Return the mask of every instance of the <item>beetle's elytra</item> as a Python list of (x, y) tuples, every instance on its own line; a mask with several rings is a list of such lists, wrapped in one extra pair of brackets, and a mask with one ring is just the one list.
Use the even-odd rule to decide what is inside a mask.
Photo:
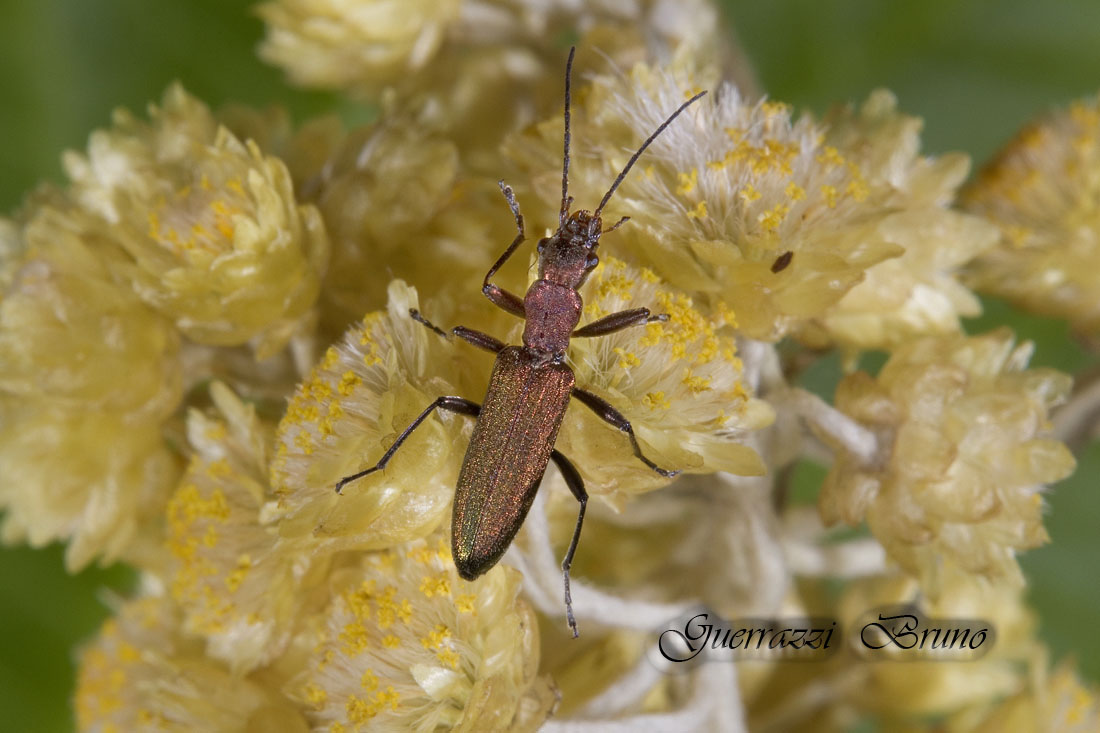
[[(579, 289), (599, 261), (596, 251), (601, 236), (628, 221), (625, 217), (604, 231), (600, 213), (641, 154), (676, 117), (706, 93), (701, 91), (679, 107), (646, 139), (628, 161), (594, 211), (569, 211), (568, 178), (570, 155), (570, 82), (575, 48), (570, 50), (565, 72), (564, 143), (561, 204), (557, 231), (538, 242), (538, 277), (522, 299), (490, 281), (525, 239), (524, 220), (511, 188), (499, 182), (517, 224), (517, 236), (487, 272), (481, 290), (493, 304), (525, 320), (522, 346), (508, 346), (489, 335), (463, 327), (452, 328), (453, 335), (498, 355), (483, 403), (479, 404), (455, 395), (437, 398), (400, 435), (374, 466), (338, 481), (336, 489), (384, 467), (407, 438), (437, 408), (477, 418), (456, 487), (452, 521), (452, 553), (459, 575), (471, 581), (498, 563), (524, 521), (550, 459), (554, 461), (580, 505), (576, 528), (562, 564), (568, 624), (575, 638), (578, 634), (571, 601), (568, 572), (578, 543), (588, 498), (580, 475), (568, 459), (553, 447), (571, 396), (628, 436), (636, 456), (657, 473), (670, 478), (679, 472), (662, 469), (643, 455), (629, 421), (601, 397), (576, 387), (573, 371), (565, 364), (565, 353), (571, 337), (594, 337), (668, 318), (666, 314), (652, 315), (647, 307), (613, 313), (577, 329), (583, 305)], [(444, 337), (448, 335), (413, 310), (411, 316)]]

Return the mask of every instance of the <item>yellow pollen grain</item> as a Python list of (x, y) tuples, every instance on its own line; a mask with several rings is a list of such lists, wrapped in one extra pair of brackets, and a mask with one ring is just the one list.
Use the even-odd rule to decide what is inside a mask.
[(322, 708), (328, 700), (328, 694), (326, 690), (315, 683), (311, 682), (303, 688), (302, 693), (308, 703), (316, 709)]
[(748, 184), (738, 192), (738, 196), (747, 203), (761, 199), (761, 194), (752, 184)]
[(424, 578), (421, 583), (419, 589), (422, 594), (429, 598), (436, 596), (445, 596), (450, 594), (450, 580), (445, 576), (442, 575), (434, 577), (430, 576)]
[(787, 115), (790, 113), (791, 109), (790, 105), (782, 102), (774, 101), (768, 101), (761, 103), (761, 109), (767, 117), (773, 117), (781, 115)]
[(644, 281), (653, 284), (660, 283), (660, 277), (651, 269), (643, 267), (640, 271), (641, 276)]
[(850, 181), (846, 189), (846, 193), (852, 197), (856, 202), (862, 202), (866, 200), (870, 193), (870, 189), (865, 180), (861, 177), (854, 180)]
[(373, 691), (379, 687), (379, 679), (372, 669), (368, 668), (363, 673), (360, 680), (360, 687), (367, 691)]
[(793, 201), (798, 201), (805, 198), (805, 190), (799, 185), (793, 181), (790, 181), (785, 189), (786, 196)]
[(361, 384), (361, 379), (352, 371), (348, 369), (342, 376), (339, 384), (337, 388), (340, 394), (344, 396), (349, 396), (357, 385)]
[(382, 640), (382, 645), (388, 649), (395, 649), (400, 647), (400, 640), (395, 634), (387, 634)]
[(449, 648), (445, 648), (436, 652), (436, 658), (443, 664), (453, 669), (457, 669), (460, 658), (458, 654), (453, 650)]
[(643, 405), (650, 409), (659, 409), (666, 410), (671, 407), (671, 403), (666, 397), (664, 391), (654, 391), (646, 394), (642, 401)]
[(817, 157), (817, 161), (829, 166), (841, 166), (846, 162), (844, 158), (834, 146), (825, 146), (822, 151)]
[(348, 656), (356, 656), (366, 650), (368, 646), (369, 638), (366, 627), (360, 621), (355, 621), (346, 624), (340, 633), (339, 638), (342, 643), (341, 651)]
[(676, 194), (683, 196), (688, 194), (696, 188), (698, 176), (698, 169), (693, 167), (689, 175), (682, 172), (678, 174), (679, 184), (676, 190)]
[(821, 192), (826, 201), (826, 205), (830, 208), (835, 208), (838, 200), (838, 191), (834, 186), (826, 184), (821, 186)]
[(339, 359), (339, 351), (334, 347), (330, 346), (326, 351), (321, 362), (321, 369), (327, 371), (332, 369)]
[(789, 210), (789, 206), (785, 204), (777, 204), (765, 212), (763, 212), (757, 217), (762, 229), (766, 232), (773, 233), (779, 229)]
[(442, 647), (445, 642), (451, 638), (451, 632), (449, 628), (441, 624), (435, 626), (435, 628), (426, 635), (420, 639), (422, 646), (426, 649), (438, 649)]
[(640, 365), (641, 361), (634, 353), (620, 347), (614, 347), (613, 352), (620, 357), (618, 363), (618, 367), (625, 370)]
[(472, 594), (461, 594), (454, 601), (456, 609), (461, 613), (473, 613), (475, 609), (476, 596)]
[(682, 383), (686, 387), (694, 394), (699, 394), (709, 389), (711, 381), (710, 377), (706, 377), (692, 374), (689, 370), (685, 369)]
[(307, 430), (299, 430), (295, 437), (294, 441), (299, 450), (306, 455), (312, 455), (314, 448), (312, 435)]
[(688, 218), (693, 219), (702, 219), (707, 217), (707, 206), (705, 200), (700, 200), (694, 208), (686, 212)]

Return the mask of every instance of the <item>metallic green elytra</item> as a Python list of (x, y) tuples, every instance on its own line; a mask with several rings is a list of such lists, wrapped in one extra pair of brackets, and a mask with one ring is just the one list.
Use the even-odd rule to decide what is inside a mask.
[(536, 356), (523, 348), (510, 346), (499, 353), (458, 480), (453, 506), (452, 549), (455, 564), (462, 578), (472, 580), (496, 564), (510, 544), (528, 512), (548, 463), (574, 386), (574, 374), (563, 363), (539, 364)]

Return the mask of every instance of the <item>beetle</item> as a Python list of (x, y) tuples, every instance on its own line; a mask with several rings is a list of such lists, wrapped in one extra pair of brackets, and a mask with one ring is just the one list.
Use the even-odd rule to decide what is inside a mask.
[[(634, 153), (593, 212), (570, 209), (573, 199), (567, 194), (570, 156), (570, 80), (575, 48), (571, 49), (566, 63), (562, 195), (557, 231), (537, 243), (538, 277), (522, 298), (494, 284), (491, 279), (526, 239), (524, 221), (512, 189), (502, 181), (498, 182), (515, 219), (518, 234), (485, 275), (481, 292), (496, 306), (526, 320), (521, 346), (509, 346), (490, 335), (460, 326), (451, 329), (453, 335), (497, 355), (485, 398), (481, 404), (456, 396), (441, 396), (431, 403), (399, 436), (374, 466), (341, 479), (335, 486), (338, 494), (347, 484), (382, 469), (413, 431), (436, 409), (477, 418), (455, 490), (452, 520), (452, 556), (460, 577), (471, 581), (495, 566), (524, 522), (549, 461), (553, 460), (580, 506), (574, 533), (562, 564), (568, 624), (574, 637), (578, 635), (569, 588), (569, 572), (581, 532), (588, 496), (577, 468), (553, 447), (571, 397), (576, 399), (629, 437), (635, 456), (660, 475), (671, 478), (680, 472), (661, 468), (643, 454), (629, 421), (605, 400), (576, 386), (573, 372), (564, 359), (571, 337), (598, 337), (626, 328), (669, 319), (667, 314), (653, 315), (647, 307), (612, 313), (577, 329), (583, 305), (579, 289), (599, 262), (596, 252), (600, 237), (628, 221), (626, 216), (604, 231), (600, 214), (641, 154), (680, 114), (707, 92), (695, 94), (667, 118)], [(412, 308), (409, 315), (443, 337), (448, 335)]]

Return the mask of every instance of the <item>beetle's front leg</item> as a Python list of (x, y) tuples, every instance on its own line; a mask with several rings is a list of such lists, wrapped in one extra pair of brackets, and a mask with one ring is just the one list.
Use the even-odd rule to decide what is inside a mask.
[(596, 413), (599, 417), (627, 434), (632, 445), (635, 456), (657, 473), (667, 478), (673, 477), (679, 474), (680, 470), (667, 470), (658, 466), (643, 454), (630, 423), (622, 414), (606, 401), (594, 394), (575, 387), (572, 391), (572, 395)]
[(498, 184), (508, 203), (514, 216), (517, 228), (517, 235), (505, 251), (492, 266), (487, 273), (483, 282), (483, 293), (494, 304), (506, 311), (520, 317), (525, 317), (525, 310), (522, 298), (490, 282), (491, 279), (512, 255), (517, 248), (525, 239), (524, 221), (512, 189), (501, 180)]
[(421, 423), (436, 409), (441, 409), (468, 416), (477, 417), (480, 413), (481, 406), (477, 403), (455, 396), (444, 396), (436, 399), (400, 434), (394, 443), (374, 466), (344, 478), (337, 482), (335, 489), (340, 494), (344, 486), (349, 483), (384, 468), (402, 444)]
[[(500, 353), (507, 345), (490, 335), (462, 326), (456, 326), (450, 331), (453, 335), (466, 341), (472, 345), (494, 353)], [(416, 309), (410, 308), (409, 313), (412, 318), (444, 338), (448, 338), (448, 334), (428, 320)]]
[(572, 333), (571, 337), (591, 337), (607, 335), (626, 328), (656, 322), (666, 322), (669, 318), (668, 314), (651, 315), (651, 311), (647, 308), (638, 308), (618, 312), (607, 315), (576, 330)]

